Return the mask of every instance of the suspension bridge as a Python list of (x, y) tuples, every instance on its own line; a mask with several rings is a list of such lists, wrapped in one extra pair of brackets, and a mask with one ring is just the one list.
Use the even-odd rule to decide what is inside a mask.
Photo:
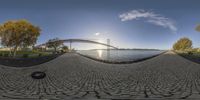
[[(71, 51), (72, 47), (72, 43), (88, 43), (102, 45), (107, 47), (108, 50), (110, 47), (114, 49), (119, 49), (117, 47), (110, 45), (110, 39), (107, 39), (107, 43), (103, 43), (92, 40), (82, 39), (63, 39), (61, 40), (53, 41), (56, 42), (69, 43), (70, 43), (70, 47), (69, 48)], [(35, 46), (38, 47), (46, 46), (48, 42)]]

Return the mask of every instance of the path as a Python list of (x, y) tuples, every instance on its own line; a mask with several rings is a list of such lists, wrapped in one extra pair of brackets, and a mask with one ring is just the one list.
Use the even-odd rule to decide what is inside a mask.
[[(104, 100), (117, 99), (153, 99), (177, 99), (200, 100), (200, 65), (187, 60), (181, 57), (170, 51), (169, 52), (145, 61), (137, 63), (129, 64), (123, 64), (119, 65), (115, 64), (107, 64), (96, 61), (94, 61), (76, 54), (70, 53), (63, 55), (49, 62), (39, 65), (31, 67), (25, 68), (17, 68), (0, 65), (0, 99), (25, 99), (23, 100), (31, 99), (35, 100), (39, 99), (46, 100), (51, 99), (55, 100), (60, 99), (66, 99), (85, 100), (89, 99), (91, 100), (100, 99)], [(30, 74), (35, 71), (46, 71), (47, 77), (43, 79), (37, 80), (31, 78)]]

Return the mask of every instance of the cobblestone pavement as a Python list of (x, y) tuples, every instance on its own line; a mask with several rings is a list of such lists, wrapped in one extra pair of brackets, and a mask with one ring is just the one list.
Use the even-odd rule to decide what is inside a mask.
[[(130, 64), (107, 64), (96, 61), (94, 61), (76, 54), (70, 53), (63, 55), (49, 62), (39, 65), (26, 68), (17, 68), (0, 65), (0, 99), (7, 100), (5, 99), (10, 99), (39, 100), (37, 99), (46, 100), (69, 100), (73, 99), (78, 100), (94, 100), (98, 99), (105, 100), (116, 100), (120, 99), (125, 100), (134, 99), (145, 99), (150, 100), (159, 99), (181, 99), (196, 100), (200, 100), (200, 65), (187, 60), (169, 51), (166, 53), (154, 58), (144, 61), (136, 63)], [(35, 71), (44, 71), (47, 76), (43, 79), (32, 79), (31, 73)]]

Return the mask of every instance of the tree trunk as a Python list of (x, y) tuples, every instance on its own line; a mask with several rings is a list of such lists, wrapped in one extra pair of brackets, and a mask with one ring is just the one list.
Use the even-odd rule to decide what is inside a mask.
[(56, 54), (57, 50), (56, 46), (55, 48), (54, 46), (54, 54)]
[(15, 46), (13, 50), (13, 57), (17, 56), (16, 55), (16, 53), (18, 46)]
[(9, 52), (9, 56), (12, 56), (12, 48), (10, 48)]

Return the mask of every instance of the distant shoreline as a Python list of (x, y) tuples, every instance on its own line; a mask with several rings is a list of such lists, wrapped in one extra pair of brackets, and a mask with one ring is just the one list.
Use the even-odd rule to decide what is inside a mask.
[[(111, 50), (148, 50), (161, 51), (169, 51), (167, 50), (154, 49), (108, 49)], [(91, 50), (108, 50), (106, 49), (88, 49)], [(79, 51), (87, 51), (85, 50), (76, 50)]]

